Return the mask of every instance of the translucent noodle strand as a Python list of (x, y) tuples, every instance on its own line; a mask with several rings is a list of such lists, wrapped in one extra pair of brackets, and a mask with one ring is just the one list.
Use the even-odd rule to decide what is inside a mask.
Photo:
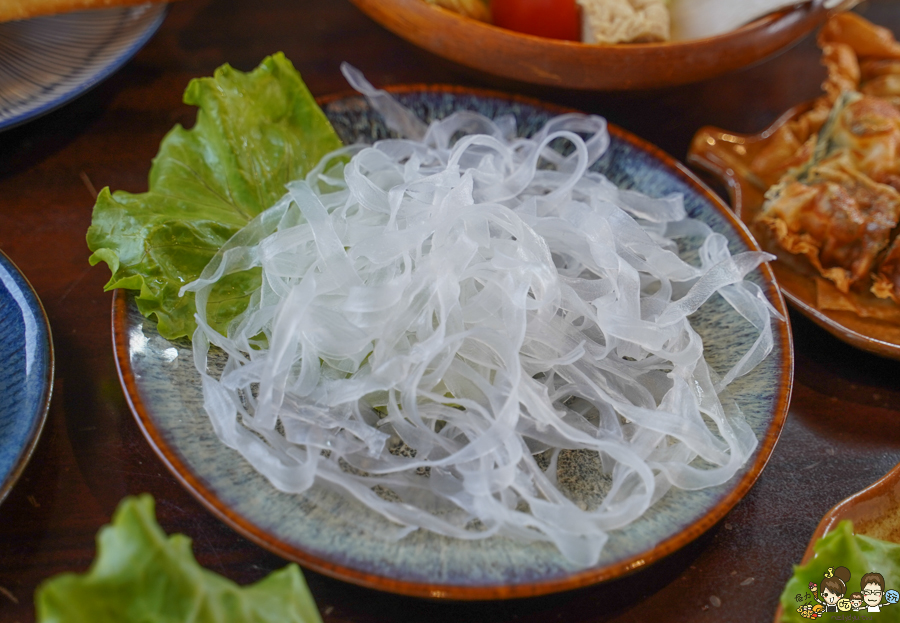
[[(196, 367), (202, 376), (206, 410), (221, 441), (238, 451), (280, 491), (301, 492), (318, 483), (339, 489), (397, 525), (395, 539), (417, 528), (465, 540), (496, 536), (551, 542), (573, 565), (595, 565), (611, 531), (635, 521), (671, 488), (697, 489), (725, 483), (746, 462), (758, 442), (733, 401), (719, 399), (729, 383), (757, 365), (772, 349), (771, 308), (746, 275), (770, 256), (754, 252), (731, 255), (725, 238), (687, 217), (679, 195), (653, 198), (618, 188), (590, 168), (610, 145), (603, 118), (571, 114), (553, 119), (532, 139), (517, 138), (512, 117), (493, 120), (465, 111), (425, 127), (395, 102), (358, 80), (407, 137), (345, 148), (329, 156), (303, 180), (290, 182), (285, 197), (235, 235), (187, 290), (196, 294), (198, 328), (193, 339)], [(689, 318), (717, 292), (758, 331), (758, 339), (731, 369), (714, 373), (705, 362), (702, 341)], [(211, 287), (225, 275), (255, 267), (262, 269), (263, 286), (224, 336), (211, 328), (205, 317)], [(592, 453), (600, 462), (607, 487), (601, 499), (586, 504), (561, 483), (560, 465), (568, 452)], [(206, 362), (211, 345), (228, 353), (224, 371), (213, 373)], [(676, 239), (698, 239), (695, 261), (682, 260)]]

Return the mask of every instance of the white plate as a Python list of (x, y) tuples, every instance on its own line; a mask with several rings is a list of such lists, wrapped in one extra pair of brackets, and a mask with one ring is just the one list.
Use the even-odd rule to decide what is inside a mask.
[(0, 130), (7, 129), (44, 114), (79, 96), (105, 79), (127, 62), (153, 35), (165, 17), (167, 4), (152, 4), (70, 13), (10, 22), (0, 24)]

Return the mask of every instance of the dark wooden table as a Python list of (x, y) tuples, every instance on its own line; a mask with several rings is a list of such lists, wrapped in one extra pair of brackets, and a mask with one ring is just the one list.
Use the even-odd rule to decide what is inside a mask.
[[(119, 385), (111, 348), (111, 294), (102, 292), (109, 273), (105, 266), (89, 267), (84, 236), (90, 221), (94, 188), (145, 191), (149, 164), (164, 133), (176, 122), (192, 125), (195, 112), (180, 100), (190, 78), (209, 74), (224, 61), (248, 71), (268, 54), (281, 49), (294, 62), (314, 94), (323, 95), (348, 89), (337, 67), (345, 60), (359, 67), (374, 84), (441, 82), (512, 90), (599, 114), (683, 159), (694, 131), (706, 123), (740, 132), (760, 131), (790, 106), (816, 96), (824, 74), (812, 37), (770, 61), (722, 78), (680, 88), (634, 94), (577, 93), (505, 83), (461, 68), (409, 45), (373, 23), (345, 0), (184, 0), (174, 5), (160, 31), (126, 66), (92, 92), (46, 116), (0, 135), (0, 246), (32, 281), (48, 313), (56, 349), (56, 380), (48, 422), (27, 470), (0, 510), (0, 622), (32, 621), (35, 585), (54, 573), (86, 570), (94, 555), (94, 536), (124, 496), (147, 491), (156, 497), (159, 520), (166, 531), (189, 534), (200, 563), (243, 584), (258, 579), (286, 562), (238, 536), (195, 501), (158, 460), (136, 426)], [(603, 585), (540, 598), (484, 603), (442, 603), (378, 593), (307, 571), (307, 578), (325, 622), (538, 622), (771, 620), (783, 587), (821, 516), (838, 501), (878, 479), (900, 461), (900, 362), (877, 358), (850, 348), (794, 314), (796, 369), (791, 412), (772, 458), (751, 492), (716, 526), (686, 548), (641, 572)], [(900, 32), (900, 2), (883, 0), (862, 7), (868, 18)]]

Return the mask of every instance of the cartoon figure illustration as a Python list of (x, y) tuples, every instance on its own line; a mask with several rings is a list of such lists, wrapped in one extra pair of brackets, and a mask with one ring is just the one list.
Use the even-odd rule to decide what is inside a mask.
[[(821, 583), (819, 593), (822, 598), (814, 597), (823, 606), (825, 612), (839, 612), (838, 602), (844, 595), (846, 591), (846, 583), (849, 581), (851, 574), (848, 568), (840, 566), (835, 568), (829, 567), (825, 573)], [(881, 593), (879, 593), (878, 600), (881, 601)], [(883, 591), (883, 578), (882, 580), (882, 593)]]
[(805, 604), (797, 609), (797, 611), (801, 617), (809, 619), (816, 619), (823, 616), (825, 608), (820, 604), (810, 605), (812, 604)]
[[(882, 608), (897, 602), (888, 598), (888, 603), (882, 603), (882, 598), (885, 592), (885, 582), (883, 576), (879, 573), (871, 572), (863, 575), (860, 581), (860, 585), (862, 590), (863, 599), (867, 607), (867, 612), (880, 612)], [(888, 593), (897, 593), (893, 590)]]
[[(822, 581), (818, 585), (814, 582), (809, 582), (805, 599), (809, 599), (811, 594), (814, 601), (798, 607), (797, 611), (803, 618), (816, 619), (831, 613), (856, 611), (881, 612), (884, 607), (900, 603), (900, 593), (896, 590), (885, 590), (885, 580), (882, 574), (875, 572), (865, 573), (860, 580), (861, 592), (855, 592), (845, 597), (847, 586), (851, 576), (850, 570), (842, 566), (828, 568), (824, 573)], [(797, 603), (803, 601), (803, 594), (799, 592), (796, 596)]]

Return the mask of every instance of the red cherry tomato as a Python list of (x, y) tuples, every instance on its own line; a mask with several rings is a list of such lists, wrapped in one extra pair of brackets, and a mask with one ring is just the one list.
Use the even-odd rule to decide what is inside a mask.
[(573, 40), (581, 40), (580, 16), (575, 0), (490, 0), (493, 23), (498, 26), (520, 32), (550, 38)]

